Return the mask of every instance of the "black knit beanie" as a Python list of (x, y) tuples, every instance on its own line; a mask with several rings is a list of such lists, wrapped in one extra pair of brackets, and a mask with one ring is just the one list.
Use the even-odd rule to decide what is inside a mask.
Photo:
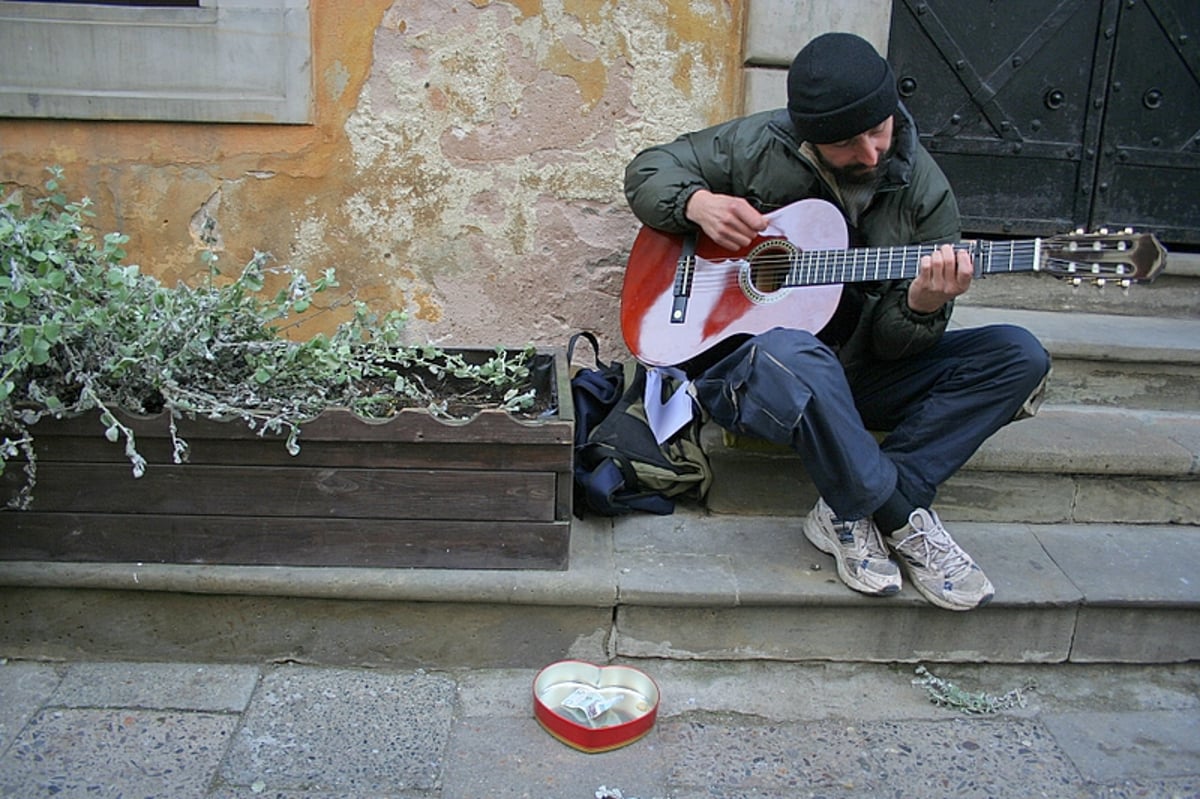
[(823, 144), (846, 140), (874, 127), (894, 113), (898, 106), (898, 95), (891, 67), (866, 40), (849, 33), (828, 33), (815, 38), (797, 54), (788, 72), (787, 86), (789, 115), (802, 140)]

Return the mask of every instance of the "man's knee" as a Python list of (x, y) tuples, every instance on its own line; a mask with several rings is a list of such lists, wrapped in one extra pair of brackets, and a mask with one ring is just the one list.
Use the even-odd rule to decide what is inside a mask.
[(1004, 368), (1023, 371), (1027, 377), (1025, 381), (1035, 385), (1044, 378), (1050, 367), (1050, 357), (1038, 339), (1026, 329), (1013, 325), (995, 325), (990, 329), (989, 350), (995, 358), (1002, 360)]
[(835, 354), (811, 334), (804, 331), (777, 328), (753, 337), (695, 381), (697, 397), (719, 425), (735, 432), (751, 435), (785, 445), (791, 445), (797, 433), (800, 419), (813, 396), (836, 392), (839, 379), (846, 395), (844, 375)]
[(757, 349), (797, 375), (809, 374), (816, 369), (829, 368), (841, 373), (842, 369), (836, 354), (813, 334), (806, 331), (779, 327), (771, 329), (750, 339)]
[(1013, 420), (1034, 416), (1043, 401), (1051, 366), (1050, 356), (1037, 338), (1026, 329), (1012, 325), (997, 325), (994, 333), (997, 356), (1005, 359), (1004, 368), (1013, 380), (1015, 391), (1023, 402)]

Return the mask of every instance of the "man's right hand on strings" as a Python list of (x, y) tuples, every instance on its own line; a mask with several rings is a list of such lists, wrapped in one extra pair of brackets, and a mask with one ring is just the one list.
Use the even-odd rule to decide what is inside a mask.
[(698, 225), (708, 238), (721, 247), (733, 251), (746, 247), (768, 224), (767, 219), (743, 198), (719, 194), (702, 189), (690, 196), (686, 209), (687, 218)]

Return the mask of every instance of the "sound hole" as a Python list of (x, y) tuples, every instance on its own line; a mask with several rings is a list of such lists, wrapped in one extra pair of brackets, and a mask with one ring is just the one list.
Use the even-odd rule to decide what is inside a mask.
[(792, 244), (785, 239), (762, 242), (748, 253), (750, 281), (754, 290), (762, 294), (770, 294), (786, 287), (790, 267), (797, 250)]

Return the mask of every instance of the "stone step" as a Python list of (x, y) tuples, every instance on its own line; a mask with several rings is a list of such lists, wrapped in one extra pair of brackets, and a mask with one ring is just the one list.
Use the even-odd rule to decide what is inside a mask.
[(1103, 288), (1087, 285), (1076, 287), (1046, 274), (1028, 273), (987, 277), (974, 282), (970, 291), (959, 300), (959, 307), (976, 305), (1062, 312), (1085, 312), (1129, 316), (1168, 316), (1193, 319), (1200, 318), (1200, 252), (1170, 252), (1165, 270), (1153, 283), (1133, 285), (1128, 291), (1112, 285)]
[(1047, 402), (1059, 404), (1071, 403), (1141, 409), (1200, 412), (1200, 319), (1118, 316), (1107, 314), (1071, 313), (976, 306), (956, 306), (951, 327), (970, 327), (1003, 322), (1021, 325), (1037, 335), (1053, 358), (1054, 370), (1047, 391)]
[[(937, 501), (938, 512), (947, 520), (1048, 523), (1083, 522), (1200, 524), (1200, 413), (1192, 414), (1121, 409), (1047, 405), (1036, 417), (1007, 426), (986, 442), (967, 465), (943, 486)], [(715, 477), (705, 502), (711, 513), (789, 516), (803, 514), (817, 499), (817, 491), (796, 456), (785, 449), (743, 440), (729, 442), (721, 430), (710, 425), (702, 434)]]
[(686, 505), (672, 515), (577, 519), (573, 529), (570, 568), (560, 572), (0, 562), (0, 656), (13, 658), (215, 662), (290, 662), (418, 668), (535, 668), (566, 657), (602, 662), (617, 658), (712, 660), (1052, 663), (1068, 662), (1161, 663), (1200, 659), (1200, 527), (1176, 525), (954, 523), (950, 530), (986, 571), (998, 590), (994, 602), (976, 612), (956, 613), (931, 607), (908, 586), (891, 598), (870, 598), (851, 592), (838, 581), (831, 558), (813, 548), (802, 535), (799, 518), (720, 516)]
[(1200, 547), (1200, 527), (1178, 526), (952, 524), (950, 530), (996, 585), (996, 597), (986, 608), (963, 614), (933, 608), (908, 586), (890, 598), (867, 597), (850, 591), (839, 581), (832, 558), (814, 549), (802, 535), (799, 518), (687, 517), (669, 523), (641, 518), (619, 523), (616, 528), (620, 592), (616, 628), (616, 652), (622, 656), (704, 659), (1041, 662), (1163, 662), (1200, 656), (1200, 632), (1192, 626), (1200, 617)]

